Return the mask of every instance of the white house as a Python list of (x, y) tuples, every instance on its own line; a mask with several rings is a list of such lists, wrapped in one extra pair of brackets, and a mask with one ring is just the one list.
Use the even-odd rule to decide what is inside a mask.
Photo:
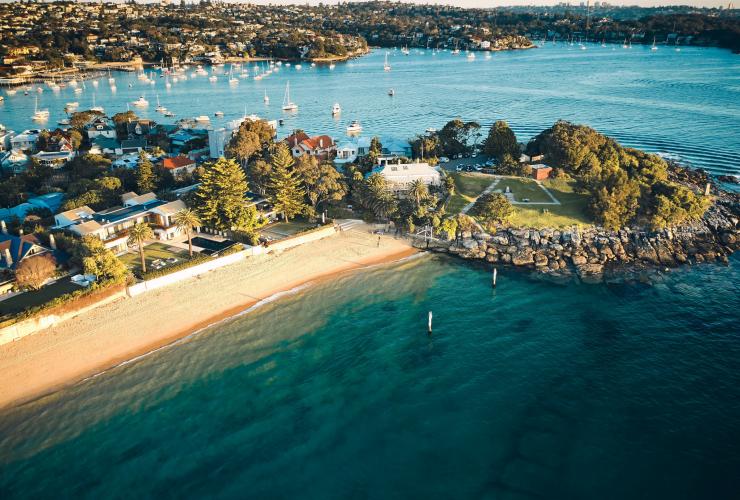
[(74, 153), (69, 151), (42, 151), (32, 156), (41, 164), (41, 165), (54, 168), (60, 168), (72, 159), (74, 158)]
[(441, 184), (441, 176), (439, 171), (425, 162), (421, 163), (402, 163), (387, 163), (377, 167), (371, 172), (379, 174), (385, 178), (388, 183), (391, 190), (398, 192), (409, 190), (413, 182), (420, 180), (427, 186), (437, 186)]
[(29, 129), (31, 130), (26, 130), (21, 133), (16, 135), (10, 139), (10, 145), (11, 149), (22, 150), (33, 150), (37, 142), (40, 132), (40, 130), (36, 129)]
[(117, 135), (115, 127), (110, 122), (107, 118), (99, 117), (89, 124), (86, 128), (88, 138), (92, 140), (98, 137), (103, 137), (111, 139), (116, 139)]

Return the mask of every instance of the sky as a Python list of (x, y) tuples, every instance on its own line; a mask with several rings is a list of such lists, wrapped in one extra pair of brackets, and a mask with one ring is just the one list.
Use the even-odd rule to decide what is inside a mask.
[[(425, 3), (453, 5), (464, 7), (469, 7), (486, 8), (499, 6), (522, 5), (553, 5), (567, 0), (424, 0), (412, 1), (400, 0), (409, 3)], [(727, 7), (729, 0), (641, 0), (607, 0), (609, 4), (618, 5), (636, 5), (648, 7), (650, 6), (673, 5), (680, 4), (701, 7)], [(265, 4), (318, 4), (321, 0), (249, 0), (250, 3)], [(336, 3), (340, 0), (323, 0), (323, 3), (328, 4)], [(581, 0), (569, 0), (572, 5), (579, 5)], [(740, 0), (732, 0), (736, 7), (740, 6)]]

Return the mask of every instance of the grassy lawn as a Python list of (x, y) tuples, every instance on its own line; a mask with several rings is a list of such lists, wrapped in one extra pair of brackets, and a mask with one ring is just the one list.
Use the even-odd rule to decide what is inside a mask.
[[(153, 261), (159, 259), (166, 259), (171, 257), (175, 257), (181, 260), (189, 258), (187, 250), (169, 246), (162, 243), (156, 242), (145, 246), (144, 251), (147, 268), (149, 270)], [(119, 256), (119, 259), (130, 269), (136, 273), (141, 273), (140, 259), (138, 250), (131, 250), (127, 253)]]
[(309, 229), (312, 229), (316, 227), (316, 223), (307, 221), (305, 220), (297, 219), (286, 222), (277, 222), (264, 227), (259, 231), (264, 235), (276, 240), (286, 238)]
[(457, 214), (469, 203), (475, 200), (495, 179), (489, 175), (473, 173), (453, 173), (452, 176), (455, 180), (456, 189), (447, 206), (446, 210), (448, 214)]
[(515, 202), (521, 202), (524, 198), (528, 198), (531, 203), (545, 203), (552, 202), (551, 198), (547, 195), (533, 179), (510, 177), (503, 177), (498, 183), (495, 190), (504, 193), (508, 187), (513, 194)]
[(587, 214), (587, 195), (575, 193), (573, 189), (574, 182), (556, 179), (550, 179), (542, 182), (562, 204), (560, 205), (538, 205), (534, 203), (530, 205), (515, 205), (515, 211), (509, 220), (512, 225), (539, 228), (547, 227), (560, 228), (575, 225), (583, 226), (591, 224), (592, 220)]
[(5, 320), (23, 311), (28, 308), (40, 305), (62, 295), (78, 290), (83, 288), (71, 282), (69, 277), (65, 277), (36, 291), (26, 292), (2, 301), (0, 301), (0, 309), (2, 312), (0, 315), (0, 320)]

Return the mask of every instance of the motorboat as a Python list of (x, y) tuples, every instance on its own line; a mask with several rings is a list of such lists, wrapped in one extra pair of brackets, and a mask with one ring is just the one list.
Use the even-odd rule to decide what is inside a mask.
[(144, 107), (148, 106), (149, 102), (142, 96), (140, 96), (137, 100), (132, 102), (132, 105), (139, 107)]
[(347, 134), (357, 134), (361, 132), (362, 131), (362, 127), (358, 121), (352, 121), (350, 125), (347, 128)]
[(340, 114), (341, 112), (341, 106), (338, 104), (340, 103), (335, 103), (332, 108), (332, 115), (335, 116)]

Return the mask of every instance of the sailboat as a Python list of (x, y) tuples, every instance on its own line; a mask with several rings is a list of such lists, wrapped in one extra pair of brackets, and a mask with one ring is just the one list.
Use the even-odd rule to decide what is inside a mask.
[(234, 67), (232, 64), (230, 71), (230, 76), (228, 82), (229, 84), (234, 85), (238, 85), (239, 81), (238, 78), (234, 77), (233, 73)]
[(94, 93), (93, 95), (93, 106), (89, 109), (92, 111), (103, 113), (104, 113), (104, 108), (96, 105), (96, 97)]
[(108, 81), (110, 84), (114, 84), (115, 83), (115, 79), (116, 78), (112, 77), (110, 69), (108, 69), (109, 77), (108, 76)]
[(461, 52), (460, 51), (458, 47), (458, 43), (456, 39), (455, 44), (455, 48), (451, 52), (452, 55), (457, 55)]
[(656, 38), (654, 37), (653, 43), (651, 47), (652, 52), (653, 51), (657, 51), (658, 49), (656, 45)]
[(155, 111), (162, 113), (165, 111), (166, 111), (166, 107), (162, 106), (160, 103), (158, 94), (156, 95), (157, 105)]
[(391, 71), (391, 66), (388, 61), (388, 52), (385, 53), (384, 71), (388, 72)]
[(410, 53), (408, 47), (404, 46), (401, 50), (401, 52), (405, 55), (409, 55)]
[(270, 100), (268, 94), (267, 96), (266, 90), (264, 90), (264, 94), (263, 101), (266, 105), (269, 104)]
[(282, 108), (283, 111), (295, 111), (299, 108), (295, 103), (291, 101), (290, 97), (289, 82), (286, 82), (286, 88)]
[(38, 97), (36, 97), (35, 104), (34, 115), (33, 113), (32, 119), (35, 121), (44, 121), (48, 119), (49, 117), (49, 111), (47, 110), (39, 110), (38, 107)]

